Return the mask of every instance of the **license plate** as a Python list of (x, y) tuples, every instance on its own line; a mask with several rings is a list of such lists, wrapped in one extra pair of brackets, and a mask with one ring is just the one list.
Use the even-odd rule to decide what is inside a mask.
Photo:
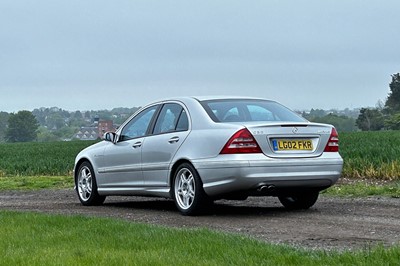
[(308, 139), (296, 140), (287, 140), (281, 139), (283, 140), (273, 140), (272, 142), (274, 151), (296, 150), (313, 150), (313, 145), (312, 141)]

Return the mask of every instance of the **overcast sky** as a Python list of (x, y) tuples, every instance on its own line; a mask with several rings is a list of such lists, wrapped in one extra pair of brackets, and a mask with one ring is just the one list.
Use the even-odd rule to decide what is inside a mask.
[(208, 95), (229, 95), (252, 96), (274, 99), (293, 109), (334, 108), (339, 109), (372, 106), (387, 96), (392, 74), (400, 72), (400, 1), (332, 0), (297, 1), (289, 0), (252, 0), (241, 1), (227, 0), (175, 1), (161, 0), (125, 1), (85, 0), (0, 0), (0, 111), (12, 112), (37, 108), (55, 106), (68, 110), (93, 110), (140, 106), (157, 99), (173, 96)]

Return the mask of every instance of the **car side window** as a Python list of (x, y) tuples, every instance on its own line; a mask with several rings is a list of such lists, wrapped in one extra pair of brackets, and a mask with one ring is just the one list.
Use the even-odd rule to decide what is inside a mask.
[[(178, 104), (172, 103), (168, 103), (163, 106), (160, 113), (155, 125), (153, 132), (153, 134), (158, 134), (177, 131), (177, 130), (181, 130), (183, 129), (178, 129), (178, 125), (183, 128), (185, 127), (184, 122), (185, 124), (184, 117), (185, 115), (186, 117), (186, 122), (187, 124), (187, 120), (186, 111), (184, 116), (182, 116), (183, 111), (185, 110)], [(182, 117), (182, 121), (181, 122), (181, 118)]]
[(148, 128), (153, 116), (156, 111), (158, 106), (154, 106), (152, 107), (148, 107), (150, 108), (144, 110), (134, 117), (128, 123), (122, 130), (121, 134), (120, 141), (122, 141), (145, 136)]
[(186, 112), (183, 108), (180, 116), (176, 127), (176, 131), (184, 131), (188, 130), (189, 124), (188, 117)]

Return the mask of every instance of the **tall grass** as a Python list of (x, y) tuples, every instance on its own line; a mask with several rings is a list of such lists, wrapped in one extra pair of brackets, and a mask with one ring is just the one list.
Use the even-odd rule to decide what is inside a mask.
[(390, 248), (378, 247), (355, 252), (315, 251), (295, 248), (282, 245), (267, 244), (244, 236), (227, 234), (215, 232), (205, 229), (188, 229), (182, 230), (131, 223), (124, 221), (100, 218), (93, 218), (78, 216), (69, 217), (53, 215), (8, 212), (0, 211), (0, 265), (7, 265), (398, 265), (400, 257), (400, 248), (395, 246)]
[(353, 178), (374, 178), (388, 180), (400, 180), (400, 131), (381, 131), (377, 132), (361, 132), (343, 133), (339, 134), (340, 144), (340, 153), (344, 160), (344, 165), (343, 176)]
[(0, 144), (0, 176), (18, 176), (25, 175), (29, 176), (42, 175), (55, 175), (59, 176), (72, 174), (75, 156), (84, 148), (94, 143), (91, 141), (74, 141), (72, 142), (51, 142), (13, 143), (4, 143)]
[[(340, 143), (340, 153), (344, 159), (344, 165), (343, 176), (351, 178), (374, 178), (388, 180), (400, 180), (400, 131), (382, 131), (378, 132), (363, 132), (339, 133)], [(76, 141), (74, 142), (29, 143), (24, 143), (0, 144), (0, 176), (18, 176), (55, 175), (60, 176), (71, 175), (75, 157), (80, 150), (94, 143), (90, 141)]]

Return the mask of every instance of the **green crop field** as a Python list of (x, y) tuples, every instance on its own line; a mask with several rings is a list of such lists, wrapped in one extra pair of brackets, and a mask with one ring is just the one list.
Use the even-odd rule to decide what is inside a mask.
[(343, 176), (351, 178), (373, 178), (387, 180), (400, 180), (400, 131), (380, 131), (378, 132), (365, 132), (339, 133), (340, 145), (340, 153), (344, 159), (344, 167)]
[(13, 143), (4, 143), (0, 144), (0, 176), (23, 176), (52, 175), (72, 175), (75, 156), (84, 148), (94, 143), (90, 141), (75, 141), (73, 142), (51, 142)]
[[(339, 133), (340, 143), (340, 152), (345, 161), (343, 175), (344, 177), (353, 178), (373, 178), (387, 180), (400, 180), (400, 131), (382, 131), (378, 132), (365, 132)], [(76, 142), (26, 143), (4, 143), (0, 144), (0, 176), (47, 176), (54, 175), (58, 176), (67, 175), (71, 176), (75, 157), (80, 150), (94, 143), (85, 141), (74, 141)]]

